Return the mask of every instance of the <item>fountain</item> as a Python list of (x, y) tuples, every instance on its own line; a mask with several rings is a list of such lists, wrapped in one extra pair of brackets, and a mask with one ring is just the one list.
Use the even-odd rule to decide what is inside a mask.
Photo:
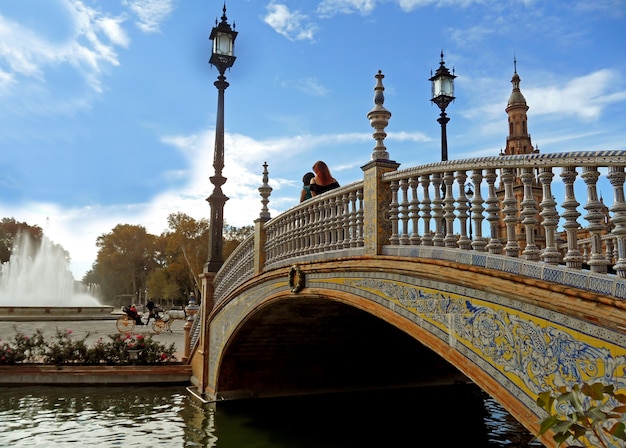
[(28, 235), (18, 235), (9, 261), (1, 265), (0, 274), (0, 320), (66, 320), (111, 318), (112, 307), (101, 305), (93, 295), (76, 290), (76, 283), (71, 273), (63, 250), (44, 237), (39, 248), (35, 250), (34, 244)]

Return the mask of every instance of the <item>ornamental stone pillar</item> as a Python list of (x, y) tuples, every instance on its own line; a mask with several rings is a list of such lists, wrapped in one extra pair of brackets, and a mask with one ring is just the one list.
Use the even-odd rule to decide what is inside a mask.
[(387, 135), (385, 129), (392, 114), (384, 106), (384, 87), (382, 83), (384, 76), (380, 70), (375, 76), (376, 81), (374, 100), (375, 106), (367, 115), (371, 125), (375, 130), (372, 137), (377, 141), (370, 159), (373, 159), (361, 168), (364, 172), (363, 191), (363, 225), (364, 251), (366, 255), (379, 255), (383, 245), (388, 244), (391, 233), (391, 222), (389, 218), (389, 205), (392, 199), (390, 184), (382, 181), (382, 176), (386, 173), (397, 170), (400, 164), (388, 159), (389, 155), (384, 144), (384, 139)]

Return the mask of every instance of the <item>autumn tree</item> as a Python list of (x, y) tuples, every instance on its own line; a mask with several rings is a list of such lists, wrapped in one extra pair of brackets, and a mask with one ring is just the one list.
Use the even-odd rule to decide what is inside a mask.
[(190, 292), (194, 292), (198, 297), (201, 287), (200, 275), (207, 255), (209, 232), (209, 225), (206, 219), (197, 220), (181, 212), (168, 215), (168, 229), (161, 234), (156, 240), (157, 258), (160, 268), (151, 273), (148, 280), (149, 294), (156, 298), (165, 298), (185, 302)]
[(124, 224), (118, 224), (110, 233), (99, 236), (96, 241), (96, 246), (99, 248), (97, 258), (92, 270), (88, 272), (83, 280), (99, 284), (105, 301), (116, 303), (114, 299), (118, 296), (133, 297), (133, 301), (144, 302), (148, 273), (158, 267), (155, 250), (155, 236), (148, 233), (144, 226)]

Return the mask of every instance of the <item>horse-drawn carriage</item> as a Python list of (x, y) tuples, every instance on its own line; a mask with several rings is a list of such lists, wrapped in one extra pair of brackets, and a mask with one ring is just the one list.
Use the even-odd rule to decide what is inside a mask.
[(134, 306), (121, 308), (126, 313), (117, 319), (116, 326), (119, 332), (124, 333), (133, 332), (136, 325), (148, 325), (150, 320), (153, 319), (152, 328), (155, 334), (159, 334), (166, 330), (171, 332), (171, 325), (174, 320), (183, 320), (187, 318), (187, 314), (185, 309), (172, 309), (165, 311), (159, 306), (155, 307), (152, 312), (145, 321), (143, 316), (138, 312)]

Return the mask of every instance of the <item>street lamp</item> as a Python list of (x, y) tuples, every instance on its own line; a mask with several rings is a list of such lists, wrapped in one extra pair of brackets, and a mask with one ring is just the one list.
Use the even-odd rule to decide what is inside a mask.
[(446, 125), (449, 121), (445, 111), (448, 105), (455, 99), (454, 94), (454, 80), (456, 77), (454, 74), (454, 68), (452, 75), (444, 63), (442, 50), (440, 65), (435, 74), (429, 79), (432, 84), (432, 96), (431, 101), (437, 105), (441, 111), (440, 118), (436, 119), (441, 125), (441, 161), (448, 161)]
[(465, 194), (468, 199), (468, 200), (470, 207), (469, 228), (469, 236), (470, 242), (472, 239), (472, 227), (471, 206), (471, 201), (473, 197), (474, 193), (472, 189), (470, 184), (468, 182)]
[(209, 178), (214, 187), (213, 193), (207, 198), (211, 211), (210, 220), (209, 254), (205, 267), (205, 272), (218, 272), (223, 263), (222, 247), (223, 231), (223, 213), (224, 205), (228, 198), (223, 194), (221, 186), (228, 180), (221, 175), (224, 165), (224, 91), (229, 85), (223, 73), (235, 63), (234, 48), (234, 42), (238, 34), (227, 22), (225, 2), (220, 23), (213, 28), (209, 39), (213, 41), (212, 54), (209, 63), (218, 69), (219, 75), (214, 83), (218, 91), (218, 103), (215, 136), (214, 157), (213, 166), (215, 170), (215, 175)]

